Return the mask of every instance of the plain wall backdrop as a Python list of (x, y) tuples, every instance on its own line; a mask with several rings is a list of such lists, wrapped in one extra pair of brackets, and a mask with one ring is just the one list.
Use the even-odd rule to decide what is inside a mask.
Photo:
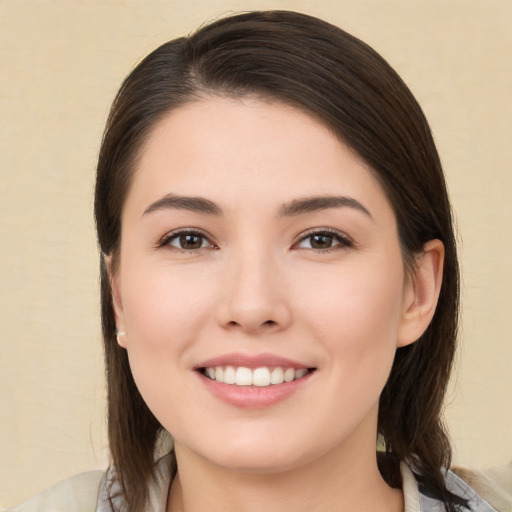
[(368, 42), (397, 69), (420, 102), (429, 118), (445, 169), (457, 219), (463, 275), (463, 311), (458, 364), (447, 399), (446, 415), (455, 447), (456, 461), (479, 467), (503, 464), (512, 457), (512, 262), (512, 128), (512, 1), (360, 1), (318, 0), (300, 1), (170, 0), (40, 1), (2, 0), (0, 8), (0, 506), (12, 506), (67, 475), (106, 464), (105, 399), (99, 317), (98, 260), (92, 212), (92, 194), (95, 164), (103, 127), (111, 101), (122, 79), (143, 56), (165, 41), (190, 32), (204, 22), (230, 12), (257, 9), (292, 9), (322, 17)]

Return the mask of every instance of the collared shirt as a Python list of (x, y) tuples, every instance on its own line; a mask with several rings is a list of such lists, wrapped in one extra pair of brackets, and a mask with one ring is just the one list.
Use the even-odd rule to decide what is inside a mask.
[[(25, 503), (5, 512), (111, 512), (111, 502), (118, 511), (127, 512), (120, 496), (112, 498), (111, 496), (117, 494), (115, 486), (110, 488), (107, 473), (98, 470), (84, 473), (74, 476), (37, 495)], [(499, 509), (492, 506), (469, 485), (452, 471), (448, 471), (446, 475), (446, 483), (448, 490), (468, 500), (469, 512), (512, 512), (512, 501), (508, 492), (512, 493), (512, 480), (504, 495), (503, 504)], [(402, 463), (401, 468), (404, 499), (404, 512), (446, 512), (442, 501), (427, 496), (421, 492), (417, 481), (408, 464)], [(165, 512), (168, 491), (172, 478), (173, 473), (169, 459), (170, 454), (159, 460), (156, 465), (156, 477), (149, 490), (149, 501), (147, 512)]]

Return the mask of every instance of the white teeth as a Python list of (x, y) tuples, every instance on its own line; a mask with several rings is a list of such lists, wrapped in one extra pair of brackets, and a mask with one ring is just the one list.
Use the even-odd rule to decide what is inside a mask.
[(294, 379), (299, 379), (306, 375), (307, 371), (306, 369), (298, 369), (300, 370), (296, 370), (294, 375)]
[(248, 386), (252, 385), (252, 373), (250, 369), (248, 368), (243, 367), (239, 367), (236, 371), (236, 382), (235, 382), (237, 386)]
[(295, 377), (295, 370), (292, 368), (287, 368), (284, 372), (284, 381), (287, 382), (291, 382)]
[(278, 367), (277, 367), (272, 370), (270, 377), (270, 383), (273, 384), (280, 384), (284, 382), (284, 373), (282, 368)]
[(223, 382), (227, 384), (235, 384), (236, 382), (236, 375), (235, 368), (231, 366), (229, 366), (225, 368), (224, 374), (224, 378)]
[(258, 368), (254, 370), (252, 377), (252, 382), (254, 386), (264, 387), (269, 386), (271, 382), (270, 373), (269, 369), (265, 367), (261, 367), (263, 368)]
[(246, 367), (239, 367), (227, 366), (225, 367), (209, 367), (204, 369), (204, 374), (211, 379), (220, 382), (240, 386), (249, 386), (266, 387), (270, 385), (275, 385), (299, 379), (305, 376), (309, 371), (304, 368), (298, 369), (277, 367), (270, 369), (267, 367), (260, 367), (253, 370)]

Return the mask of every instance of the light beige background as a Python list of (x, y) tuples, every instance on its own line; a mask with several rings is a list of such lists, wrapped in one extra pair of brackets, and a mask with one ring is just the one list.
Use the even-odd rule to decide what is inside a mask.
[(200, 24), (226, 12), (262, 8), (294, 9), (323, 17), (369, 42), (395, 66), (421, 102), (430, 120), (446, 170), (459, 226), (464, 279), (460, 366), (449, 395), (447, 413), (458, 460), (477, 467), (502, 464), (512, 457), (512, 319), (512, 171), (511, 127), (512, 115), (512, 1), (429, 2), (423, 1), (381, 2), (204, 0), (134, 1), (38, 1), (2, 0), (0, 8), (0, 506), (11, 506), (66, 475), (106, 464), (104, 385), (98, 315), (97, 255), (92, 216), (93, 173), (100, 139), (110, 102), (123, 77), (137, 61), (162, 42), (195, 29)]

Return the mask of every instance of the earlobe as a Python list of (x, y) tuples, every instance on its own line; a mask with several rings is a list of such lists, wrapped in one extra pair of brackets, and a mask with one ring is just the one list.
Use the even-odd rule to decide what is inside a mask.
[(112, 300), (112, 304), (115, 316), (116, 325), (117, 327), (116, 338), (118, 343), (121, 347), (126, 348), (126, 336), (122, 301), (117, 277), (112, 260), (112, 255), (104, 256), (110, 285)]
[(434, 316), (442, 284), (444, 259), (444, 245), (440, 240), (434, 239), (425, 244), (422, 253), (417, 256), (415, 267), (408, 277), (405, 287), (403, 310), (397, 343), (398, 347), (406, 346), (416, 341), (424, 333)]

